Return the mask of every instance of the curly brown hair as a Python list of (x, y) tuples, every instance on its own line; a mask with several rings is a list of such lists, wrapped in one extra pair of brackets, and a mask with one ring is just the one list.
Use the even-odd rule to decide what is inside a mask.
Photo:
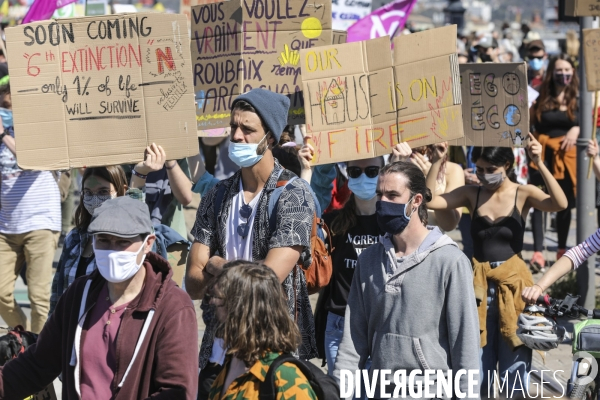
[(298, 327), (289, 314), (286, 298), (282, 287), (276, 274), (271, 268), (256, 262), (245, 262), (233, 261), (234, 266), (225, 265), (222, 272), (216, 280), (210, 291), (213, 296), (223, 299), (227, 317), (225, 321), (221, 321), (216, 333), (216, 337), (222, 337), (228, 354), (233, 355), (250, 367), (268, 352), (292, 352), (296, 350), (301, 342), (301, 337)]
[(570, 83), (564, 89), (564, 98), (567, 108), (567, 116), (571, 121), (575, 121), (578, 108), (578, 94), (579, 82), (576, 69), (575, 68), (573, 62), (569, 56), (564, 54), (551, 58), (547, 71), (540, 89), (540, 95), (532, 107), (532, 113), (531, 118), (533, 123), (540, 121), (543, 111), (558, 110), (561, 104), (558, 102), (557, 98), (560, 93), (554, 81), (553, 77), (557, 61), (562, 60), (568, 62), (573, 68), (573, 76)]

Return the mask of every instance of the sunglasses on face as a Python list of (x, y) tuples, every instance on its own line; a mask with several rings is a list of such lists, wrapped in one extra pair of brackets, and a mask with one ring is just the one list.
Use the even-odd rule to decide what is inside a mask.
[(529, 61), (530, 60), (537, 59), (542, 59), (545, 57), (543, 56), (528, 56)]
[(374, 166), (370, 166), (363, 169), (357, 166), (350, 166), (352, 167), (347, 167), (347, 172), (349, 177), (355, 179), (359, 177), (363, 172), (364, 170), (365, 175), (369, 178), (373, 178), (377, 176), (379, 172), (380, 167)]

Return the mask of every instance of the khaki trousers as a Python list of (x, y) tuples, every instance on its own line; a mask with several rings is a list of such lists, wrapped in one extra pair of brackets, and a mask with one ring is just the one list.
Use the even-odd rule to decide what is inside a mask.
[[(14, 327), (20, 324), (27, 330), (37, 333), (41, 331), (48, 317), (52, 275), (52, 266), (57, 244), (59, 233), (48, 230), (37, 230), (20, 234), (6, 234), (0, 233), (0, 315), (9, 326)], [(31, 303), (32, 318), (30, 327), (24, 313), (17, 303), (14, 297), (15, 283), (25, 262), (27, 263), (26, 275), (28, 287), (28, 296)]]

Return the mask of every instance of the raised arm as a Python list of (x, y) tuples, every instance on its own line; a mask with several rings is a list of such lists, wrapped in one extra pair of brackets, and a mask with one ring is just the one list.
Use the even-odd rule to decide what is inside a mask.
[[(440, 228), (446, 231), (449, 231), (455, 229), (461, 219), (462, 213), (462, 208), (454, 208), (456, 209), (440, 210), (435, 211), (436, 219)], [(457, 189), (465, 186), (465, 178), (463, 170), (459, 165), (449, 162), (447, 162), (446, 184), (445, 193), (449, 193)]]
[(146, 148), (144, 155), (144, 161), (137, 163), (133, 169), (138, 175), (134, 174), (132, 174), (130, 185), (131, 188), (144, 188), (146, 184), (146, 178), (137, 175), (147, 176), (149, 173), (161, 170), (163, 167), (166, 160), (166, 155), (162, 147), (153, 143)]
[(443, 160), (441, 159), (431, 165), (431, 167), (427, 176), (427, 186), (430, 190), (432, 194), (432, 200), (427, 203), (427, 207), (432, 210), (452, 210), (463, 207), (471, 208), (471, 204), (469, 200), (469, 194), (472, 189), (470, 186), (461, 186), (450, 192), (438, 195), (435, 194), (436, 180)]
[(541, 159), (542, 149), (541, 145), (530, 132), (529, 135), (529, 142), (527, 149), (530, 159), (536, 166), (541, 174), (549, 193), (545, 193), (537, 187), (528, 184), (524, 189), (528, 191), (527, 205), (546, 212), (554, 212), (564, 210), (568, 205), (568, 201), (566, 196), (558, 183)]
[(184, 206), (186, 206), (192, 202), (192, 184), (189, 177), (185, 173), (177, 160), (166, 161), (165, 168), (166, 166), (170, 186), (173, 194), (178, 201)]

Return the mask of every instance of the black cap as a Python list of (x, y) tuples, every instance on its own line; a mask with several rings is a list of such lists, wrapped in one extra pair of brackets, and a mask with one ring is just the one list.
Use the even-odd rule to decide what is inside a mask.
[(123, 196), (105, 201), (101, 206), (94, 210), (93, 216), (87, 232), (93, 235), (102, 234), (106, 234), (126, 238), (130, 238), (145, 234), (149, 234), (153, 232), (148, 206), (142, 201), (133, 199), (128, 196)]

